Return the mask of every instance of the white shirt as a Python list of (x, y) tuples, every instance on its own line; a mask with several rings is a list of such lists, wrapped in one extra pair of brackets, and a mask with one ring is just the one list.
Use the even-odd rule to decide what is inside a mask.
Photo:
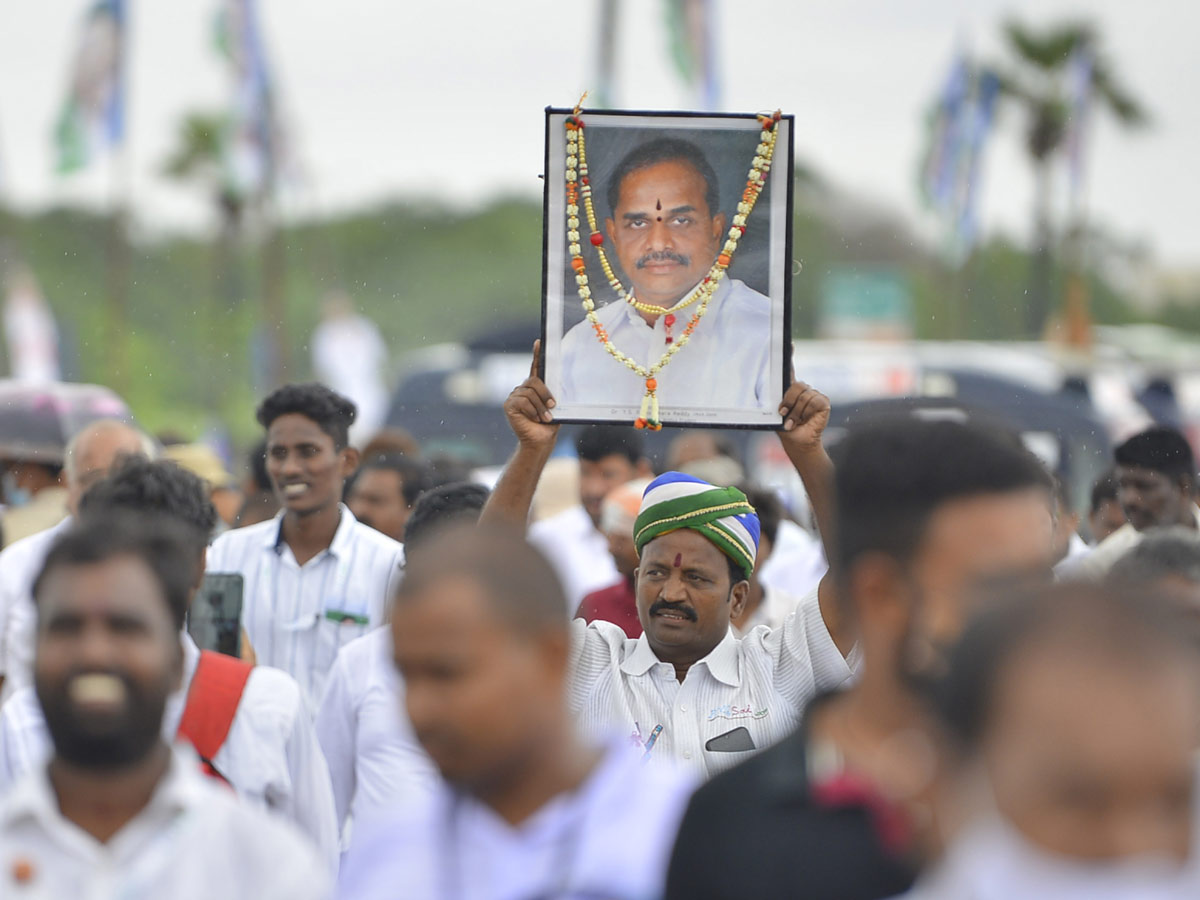
[(582, 505), (575, 505), (560, 513), (530, 525), (528, 536), (529, 542), (544, 554), (558, 575), (566, 594), (567, 616), (573, 616), (586, 595), (623, 580), (609, 552), (607, 539), (595, 526)]
[[(291, 820), (323, 853), (332, 870), (337, 857), (338, 835), (328, 769), (294, 680), (277, 670), (257, 665), (249, 677), (228, 735), (212, 763), (239, 795), (256, 806), (273, 811)], [(43, 766), (52, 754), (52, 743), (38, 699), (32, 687), (24, 687), (0, 711), (0, 794), (26, 774)], [(186, 703), (187, 694), (199, 660), (199, 651), (186, 631), (181, 635), (184, 653), (184, 675), (181, 690), (169, 696), (164, 713), (162, 732), (165, 741), (174, 742)]]
[(817, 585), (828, 569), (822, 542), (797, 523), (785, 519), (780, 522), (772, 552), (759, 571), (759, 583), (797, 597), (804, 596)]
[(781, 627), (789, 614), (804, 601), (804, 597), (784, 592), (764, 584), (763, 589), (764, 593), (759, 605), (750, 615), (741, 629), (731, 623), (731, 628), (735, 636), (741, 639), (760, 626), (772, 629)]
[(33, 582), (40, 572), (46, 556), (56, 539), (71, 526), (73, 519), (67, 518), (50, 528), (15, 542), (0, 553), (0, 637), (2, 641), (0, 652), (0, 672), (5, 678), (0, 704), (6, 701), (19, 688), (30, 684), (36, 627), (36, 611), (32, 594)]
[[(658, 725), (663, 726), (651, 750), (652, 758), (671, 760), (701, 777), (710, 777), (731, 767), (783, 738), (796, 727), (806, 702), (818, 692), (834, 689), (851, 676), (853, 667), (836, 648), (821, 617), (816, 590), (811, 591), (777, 630), (758, 628), (741, 640), (730, 631), (710, 654), (691, 666), (681, 684), (671, 664), (658, 660), (644, 636), (631, 641), (618, 626), (605, 622), (574, 621), (568, 701), (586, 735), (628, 735), (644, 745)], [(719, 749), (742, 746), (737, 735), (722, 737), (744, 726), (753, 745), (752, 749)]]
[(325, 694), (316, 718), (316, 733), (329, 766), (338, 823), (344, 823), (349, 813), (356, 822), (367, 821), (390, 810), (397, 810), (432, 791), (439, 777), (436, 768), (417, 742), (404, 708), (403, 682), (393, 663), (391, 632), (386, 625), (350, 643), (340, 651), (328, 680)]
[(271, 520), (228, 532), (216, 538), (207, 555), (208, 572), (239, 572), (245, 577), (242, 622), (260, 663), (282, 669), (299, 682), (309, 714), (314, 716), (339, 648), (384, 622), (385, 612), (400, 576), (403, 549), (400, 543), (361, 523), (342, 504), (341, 519), (330, 547), (300, 567), (282, 536), (282, 512)]
[[(147, 806), (104, 845), (63, 816), (44, 766), (30, 772), (0, 801), (0, 896), (14, 900), (272, 900), (320, 900), (329, 896), (327, 872), (317, 852), (287, 824), (237, 800), (235, 795), (199, 774), (197, 758), (187, 750), (175, 749), (166, 775), (158, 784)], [(24, 884), (17, 874), (23, 862), (30, 875)]]
[(642, 900), (662, 896), (669, 853), (692, 786), (683, 774), (641, 765), (636, 756), (612, 748), (578, 789), (556, 797), (515, 828), (482, 803), (440, 784), (438, 792), (418, 805), (362, 829), (342, 865), (338, 896), (347, 900), (430, 900), (453, 897), (474, 900), (531, 900), (535, 898), (602, 897), (611, 900)]
[[(687, 344), (658, 375), (657, 395), (665, 415), (669, 407), (733, 409), (775, 409), (782, 397), (782, 377), (769, 372), (772, 345), (771, 300), (736, 279), (724, 278), (715, 292), (704, 317)], [(599, 340), (587, 319), (572, 327), (562, 338), (562, 384), (549, 386), (559, 404), (593, 404), (619, 406), (640, 406), (646, 380), (613, 359)], [(649, 369), (657, 363), (670, 346), (666, 344), (665, 317), (659, 316), (651, 327), (633, 307), (620, 300), (598, 308), (596, 314), (618, 350)], [(678, 313), (671, 335), (678, 343), (698, 305), (694, 304)]]

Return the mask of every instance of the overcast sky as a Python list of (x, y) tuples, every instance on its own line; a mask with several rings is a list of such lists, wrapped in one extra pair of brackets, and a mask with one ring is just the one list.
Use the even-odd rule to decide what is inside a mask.
[[(1154, 113), (1153, 129), (1129, 136), (1101, 118), (1093, 133), (1088, 199), (1095, 219), (1129, 239), (1144, 240), (1164, 265), (1200, 267), (1200, 104), (1199, 3), (1180, 0), (948, 0), (718, 0), (722, 109), (735, 112), (780, 108), (797, 116), (797, 155), (833, 180), (920, 219), (914, 175), (924, 140), (923, 113), (945, 76), (957, 41), (984, 55), (998, 54), (998, 24), (1013, 13), (1035, 23), (1087, 12), (1104, 31), (1106, 48), (1128, 83)], [(545, 105), (569, 106), (596, 80), (593, 48), (598, 0), (439, 0), (260, 0), (271, 59), (308, 182), (291, 204), (298, 213), (337, 211), (413, 194), (447, 196), (459, 205), (481, 202), (498, 193), (540, 194)], [(152, 229), (207, 222), (208, 211), (200, 194), (166, 183), (156, 175), (182, 111), (218, 107), (229, 89), (210, 40), (215, 0), (128, 0), (133, 8), (130, 121), (135, 203), (142, 223)], [(51, 176), (50, 141), (85, 0), (8, 1), (0, 12), (0, 193), (23, 208), (70, 200), (100, 202), (107, 194), (107, 172), (101, 167), (64, 181)], [(660, 0), (623, 0), (616, 104), (632, 108), (680, 108), (694, 105), (669, 62)], [(1026, 235), (1032, 184), (1020, 147), (1019, 117), (1009, 115), (988, 152), (981, 210), (986, 228)]]

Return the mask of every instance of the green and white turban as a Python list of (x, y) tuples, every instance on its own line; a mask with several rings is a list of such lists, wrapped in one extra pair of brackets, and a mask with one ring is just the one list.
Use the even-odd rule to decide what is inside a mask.
[(659, 536), (684, 528), (695, 530), (713, 543), (739, 566), (748, 578), (753, 574), (760, 533), (760, 523), (754, 509), (741, 491), (733, 487), (718, 487), (695, 477), (676, 472), (668, 472), (654, 480), (646, 489), (634, 527), (635, 546), (639, 555), (646, 544)]

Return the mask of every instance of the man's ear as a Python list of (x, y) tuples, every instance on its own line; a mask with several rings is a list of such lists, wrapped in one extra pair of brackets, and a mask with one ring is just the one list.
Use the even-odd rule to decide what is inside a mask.
[(604, 221), (605, 233), (609, 241), (613, 243), (614, 251), (616, 242), (615, 237), (616, 228), (614, 220), (611, 218), (606, 218)]
[(342, 476), (347, 479), (356, 472), (359, 467), (361, 460), (361, 455), (357, 448), (352, 446), (348, 446), (341, 451), (342, 459)]
[(749, 596), (750, 585), (748, 581), (743, 579), (732, 586), (730, 593), (730, 614), (731, 618), (736, 618), (742, 614)]

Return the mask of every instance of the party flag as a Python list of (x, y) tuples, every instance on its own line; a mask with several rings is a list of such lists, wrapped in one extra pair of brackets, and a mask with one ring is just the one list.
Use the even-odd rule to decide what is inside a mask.
[(230, 191), (239, 196), (259, 194), (270, 189), (278, 154), (279, 135), (274, 114), (272, 89), (255, 0), (223, 0), (217, 19), (217, 49), (229, 64), (233, 78), (233, 99), (222, 136), (222, 152), (226, 178)]
[(665, 0), (668, 34), (672, 55), (683, 80), (695, 91), (700, 108), (711, 111), (717, 107), (719, 99), (719, 87), (715, 43), (715, 14), (713, 0)]
[(119, 144), (124, 137), (125, 115), (124, 57), (126, 42), (126, 6), (124, 0), (99, 0), (89, 7), (73, 63), (67, 98), (55, 128), (58, 172), (65, 173), (84, 168), (105, 151)]
[(1068, 61), (1067, 72), (1067, 82), (1070, 105), (1066, 141), (1072, 197), (1077, 200), (1082, 189), (1084, 169), (1085, 145), (1094, 85), (1094, 56), (1090, 42), (1085, 40), (1078, 44)]

